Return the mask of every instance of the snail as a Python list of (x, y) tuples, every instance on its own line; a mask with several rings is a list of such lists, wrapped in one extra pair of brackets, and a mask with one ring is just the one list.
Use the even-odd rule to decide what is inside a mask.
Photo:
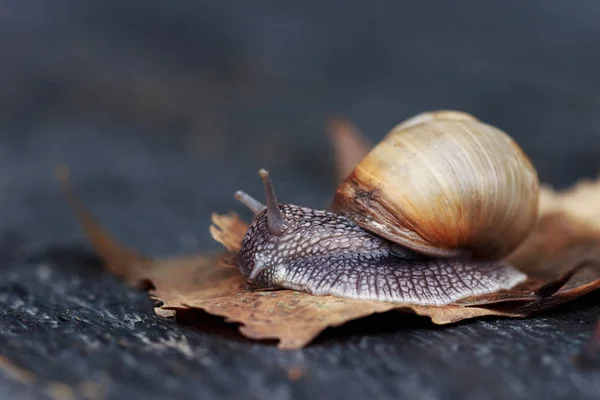
[(420, 114), (395, 126), (339, 184), (329, 210), (316, 210), (290, 204), (279, 204), (268, 170), (258, 171), (265, 188), (266, 206), (241, 190), (235, 196), (255, 214), (236, 255), (236, 266), (249, 282), (261, 289), (291, 289), (318, 295), (330, 295), (348, 298), (411, 304), (441, 306), (467, 297), (509, 289), (524, 281), (528, 277), (503, 260), (532, 232), (537, 221), (539, 183), (536, 170), (519, 145), (504, 132), (466, 113), (455, 111), (434, 111)]

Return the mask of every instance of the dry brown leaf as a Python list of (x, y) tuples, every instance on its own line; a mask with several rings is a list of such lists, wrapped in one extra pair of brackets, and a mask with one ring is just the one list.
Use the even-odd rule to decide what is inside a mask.
[[(390, 310), (407, 311), (429, 317), (436, 323), (451, 323), (464, 318), (485, 315), (513, 315), (502, 311), (489, 310), (474, 307), (461, 311), (461, 307), (413, 307), (387, 303), (343, 299), (331, 296), (313, 296), (306, 293), (288, 290), (274, 291), (254, 291), (236, 269), (224, 267), (223, 263), (230, 262), (226, 254), (194, 256), (170, 259), (151, 259), (140, 256), (135, 252), (123, 248), (108, 236), (77, 199), (69, 184), (67, 174), (63, 173), (60, 178), (88, 237), (94, 248), (105, 263), (106, 269), (127, 280), (130, 284), (140, 287), (143, 282), (150, 282), (149, 294), (161, 304), (155, 309), (158, 315), (172, 317), (174, 312), (192, 308), (202, 310), (210, 314), (225, 317), (226, 321), (240, 324), (240, 332), (250, 339), (278, 339), (280, 349), (297, 349), (305, 346), (328, 327), (335, 327), (355, 319)], [(235, 214), (226, 216), (214, 215), (212, 231), (216, 239), (233, 251), (237, 249), (248, 226)]]
[(152, 261), (138, 253), (123, 247), (109, 236), (103, 229), (99, 229), (98, 225), (94, 219), (75, 195), (70, 183), (68, 169), (64, 166), (58, 166), (55, 170), (55, 176), (61, 183), (69, 201), (76, 213), (89, 241), (93, 244), (94, 248), (98, 254), (104, 261), (105, 268), (110, 272), (122, 278), (127, 282), (135, 286), (141, 286), (140, 277), (144, 276), (148, 269), (151, 267)]
[(337, 181), (340, 181), (347, 177), (358, 163), (366, 156), (372, 146), (372, 144), (353, 123), (343, 116), (333, 116), (327, 120), (326, 130), (334, 151)]
[[(226, 268), (221, 265), (232, 262), (226, 255), (194, 256), (183, 258), (150, 260), (131, 251), (125, 250), (108, 236), (76, 199), (73, 193), (69, 193), (83, 226), (95, 249), (105, 261), (106, 268), (137, 286), (146, 281), (151, 283), (150, 295), (162, 304), (155, 311), (161, 316), (172, 317), (174, 312), (189, 309), (199, 309), (214, 315), (225, 317), (226, 321), (240, 324), (240, 332), (250, 339), (278, 339), (280, 349), (297, 349), (305, 346), (328, 327), (335, 327), (355, 319), (392, 310), (407, 312), (429, 317), (435, 324), (447, 324), (466, 319), (487, 316), (523, 317), (533, 312), (551, 307), (579, 296), (596, 288), (600, 282), (600, 271), (595, 263), (593, 269), (583, 269), (568, 279), (554, 295), (539, 300), (534, 291), (545, 282), (536, 280), (512, 291), (507, 291), (495, 296), (483, 296), (462, 301), (454, 305), (443, 307), (429, 307), (344, 299), (331, 296), (314, 296), (306, 293), (288, 290), (268, 291), (255, 291), (245, 281), (244, 277), (234, 268)], [(235, 214), (225, 215), (214, 215), (211, 231), (216, 239), (232, 252), (236, 252), (248, 226)]]
[(598, 187), (598, 181), (600, 177), (598, 175), (597, 180), (583, 179), (565, 191), (557, 192), (547, 185), (541, 185), (540, 212), (543, 214), (548, 214), (552, 212), (562, 212), (573, 217), (578, 220), (585, 221), (596, 228), (600, 227), (600, 191)]
[[(548, 281), (555, 279), (572, 271), (578, 267), (588, 265), (587, 269), (600, 262), (600, 177), (597, 181), (584, 180), (577, 183), (567, 190), (557, 193), (548, 186), (542, 186), (540, 201), (540, 216), (536, 227), (532, 234), (511, 254), (506, 258), (509, 262), (532, 277)], [(585, 272), (581, 270), (580, 275)]]
[[(213, 315), (224, 317), (225, 321), (239, 324), (239, 332), (251, 339), (276, 339), (280, 349), (298, 349), (307, 345), (326, 328), (338, 326), (352, 320), (387, 311), (409, 312), (428, 317), (436, 324), (446, 324), (483, 316), (524, 317), (579, 297), (600, 287), (600, 213), (594, 204), (600, 204), (600, 181), (579, 183), (568, 191), (557, 193), (547, 187), (542, 188), (541, 205), (542, 214), (535, 231), (508, 259), (531, 277), (514, 289), (465, 299), (443, 307), (429, 307), (371, 301), (353, 300), (330, 296), (316, 296), (292, 290), (263, 291), (253, 289), (235, 267), (235, 254), (239, 249), (248, 225), (235, 214), (223, 215), (213, 214), (210, 231), (214, 239), (227, 249), (228, 253), (213, 255), (201, 255), (170, 259), (150, 259), (123, 247), (108, 236), (78, 201), (69, 184), (66, 169), (62, 169), (58, 175), (89, 239), (100, 256), (104, 259), (107, 270), (123, 278), (132, 285), (150, 288), (150, 295), (160, 304), (155, 310), (158, 315), (171, 318), (179, 311), (197, 309)], [(345, 142), (353, 146), (361, 140), (348, 139), (350, 126), (339, 120), (336, 129), (345, 129)], [(352, 159), (363, 150), (339, 151), (345, 144), (338, 144), (338, 154), (345, 154)]]

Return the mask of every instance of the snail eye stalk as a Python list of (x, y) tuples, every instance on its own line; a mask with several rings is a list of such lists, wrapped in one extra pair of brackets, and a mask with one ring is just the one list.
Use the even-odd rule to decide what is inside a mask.
[(235, 198), (247, 207), (252, 211), (255, 216), (266, 206), (248, 194), (242, 191), (237, 191), (235, 194)]
[(268, 171), (264, 169), (260, 169), (259, 174), (264, 185), (267, 210), (267, 219), (269, 232), (275, 236), (280, 236), (283, 231), (283, 215), (280, 209), (271, 179)]

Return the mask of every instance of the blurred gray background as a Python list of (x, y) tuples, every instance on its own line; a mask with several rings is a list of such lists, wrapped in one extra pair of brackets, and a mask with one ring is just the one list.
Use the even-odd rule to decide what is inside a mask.
[[(329, 342), (299, 353), (283, 354), (270, 347), (228, 341), (217, 336), (193, 334), (154, 316), (147, 298), (104, 275), (88, 275), (75, 249), (88, 245), (51, 172), (58, 162), (69, 166), (77, 191), (91, 211), (118, 240), (149, 255), (173, 255), (221, 249), (209, 236), (210, 213), (235, 210), (247, 217), (249, 213), (232, 198), (238, 188), (262, 197), (258, 168), (270, 168), (281, 201), (319, 208), (327, 207), (334, 189), (333, 159), (324, 128), (328, 116), (341, 113), (353, 121), (375, 142), (395, 124), (418, 113), (439, 108), (464, 110), (507, 131), (519, 142), (537, 167), (541, 180), (562, 188), (600, 172), (600, 6), (599, 0), (409, 1), (224, 0), (166, 1), (0, 0), (0, 223), (2, 282), (0, 289), (1, 353), (44, 378), (74, 382), (123, 367), (107, 386), (114, 397), (130, 399), (146, 391), (144, 399), (164, 393), (204, 393), (222, 399), (248, 392), (260, 399), (310, 397), (332, 390), (330, 398), (364, 397), (451, 398), (520, 398), (585, 397), (597, 392), (599, 383), (573, 371), (569, 359), (588, 336), (599, 308), (518, 322), (476, 322), (438, 332), (409, 321), (386, 332)], [(144, 331), (163, 339), (166, 332), (183, 332), (194, 351), (205, 351), (212, 364), (201, 358), (186, 363), (198, 381), (175, 375), (156, 360), (164, 360), (135, 335)], [(290, 366), (299, 360), (315, 372), (314, 379), (293, 387), (271, 365)], [(132, 343), (127, 351), (115, 346), (123, 336)], [(90, 348), (90, 339), (104, 344), (101, 353)], [(31, 314), (32, 307), (45, 311), (47, 318)], [(66, 350), (73, 343), (89, 353)], [(179, 363), (182, 356), (171, 352), (168, 356)], [(195, 385), (210, 376), (202, 391)]]
[[(532, 158), (543, 180), (563, 188), (581, 177), (594, 177), (600, 168), (600, 4), (596, 1), (420, 1), (339, 2), (331, 1), (152, 1), (4, 0), (0, 2), (0, 181), (2, 224), (21, 230), (26, 226), (68, 226), (62, 233), (67, 241), (73, 230), (69, 216), (49, 201), (58, 195), (50, 170), (55, 163), (67, 163), (88, 204), (110, 225), (114, 219), (124, 222), (120, 235), (138, 246), (160, 253), (218, 248), (206, 233), (210, 212), (239, 208), (231, 195), (240, 187), (260, 196), (257, 168), (271, 167), (282, 201), (325, 208), (334, 185), (330, 147), (324, 132), (325, 118), (336, 112), (351, 118), (374, 142), (398, 122), (419, 112), (441, 108), (462, 109), (509, 132)], [(171, 244), (151, 231), (170, 231)], [(158, 208), (172, 206), (168, 218)], [(113, 200), (108, 204), (100, 199), (109, 192)]]

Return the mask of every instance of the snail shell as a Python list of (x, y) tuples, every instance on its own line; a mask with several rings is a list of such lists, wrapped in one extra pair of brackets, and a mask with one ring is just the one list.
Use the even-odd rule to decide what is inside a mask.
[(531, 232), (537, 221), (539, 184), (537, 173), (531, 162), (514, 140), (501, 130), (485, 123), (466, 113), (454, 111), (440, 111), (420, 114), (397, 125), (368, 154), (338, 187), (331, 210), (345, 216), (364, 229), (417, 252), (435, 257), (454, 257), (467, 252), (473, 257), (492, 260), (501, 259), (517, 247)]

